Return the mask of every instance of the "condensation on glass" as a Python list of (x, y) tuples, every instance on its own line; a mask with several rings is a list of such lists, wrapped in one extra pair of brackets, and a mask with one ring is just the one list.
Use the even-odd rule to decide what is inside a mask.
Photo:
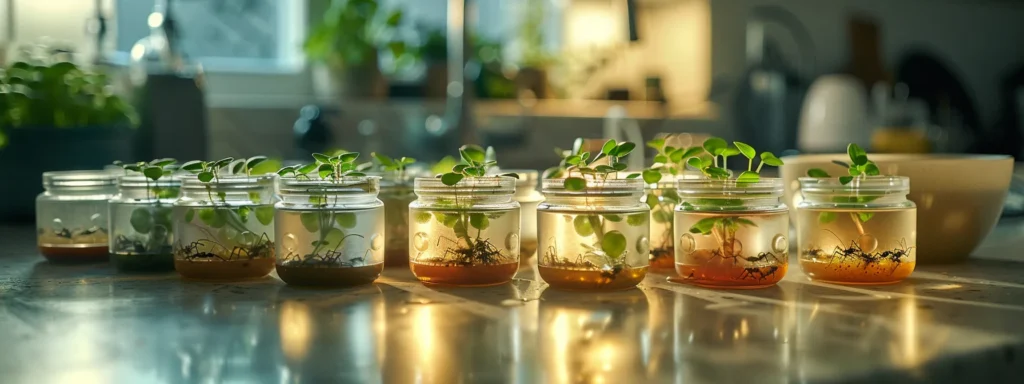
[(377, 197), (380, 190), (380, 178), (375, 176), (361, 177), (348, 177), (338, 180), (281, 178), (279, 191), (281, 200), (275, 206), (275, 228), (277, 251), (276, 269), (279, 277), (288, 284), (312, 286), (353, 286), (371, 283), (378, 278), (384, 267), (386, 241), (385, 232), (385, 206)]
[(275, 261), (274, 225), (275, 175), (253, 176), (239, 175), (223, 176), (204, 183), (191, 175), (182, 177), (182, 197), (176, 202), (173, 211), (176, 238), (174, 248), (175, 258), (174, 265), (178, 273), (187, 278), (217, 280), (234, 280), (264, 277), (274, 269)]
[(119, 193), (110, 200), (109, 207), (110, 225), (109, 248), (111, 261), (117, 269), (124, 271), (172, 271), (174, 267), (173, 245), (175, 236), (172, 215), (172, 206), (180, 194), (181, 180), (175, 177), (164, 177), (156, 181), (138, 174), (120, 177), (118, 183)]
[(643, 181), (638, 179), (612, 180), (588, 180), (584, 190), (574, 191), (564, 188), (564, 179), (548, 179), (543, 181), (542, 191), (546, 200), (538, 206), (538, 231), (539, 239), (538, 270), (541, 277), (553, 288), (577, 290), (615, 290), (633, 288), (646, 276), (649, 267), (650, 235), (649, 207), (640, 201), (645, 191)]
[(774, 285), (783, 278), (788, 268), (789, 224), (788, 207), (782, 202), (783, 186), (780, 178), (762, 178), (757, 182), (739, 182), (733, 179), (727, 180), (696, 178), (684, 178), (677, 181), (677, 191), (681, 199), (675, 213), (675, 258), (677, 275), (670, 280), (717, 288), (760, 288)]
[(117, 193), (116, 180), (117, 174), (105, 171), (60, 171), (42, 173), (44, 191), (36, 198), (36, 215), (37, 243), (40, 253), (48, 259), (54, 261), (105, 261), (108, 257), (108, 200)]
[(797, 207), (799, 258), (804, 273), (816, 280), (849, 284), (881, 284), (898, 282), (913, 273), (916, 262), (916, 205), (906, 198), (911, 184), (907, 177), (887, 176), (858, 177), (844, 186), (837, 178), (800, 178), (801, 192), (804, 199)]
[(512, 199), (515, 190), (515, 178), (496, 177), (467, 178), (452, 186), (444, 185), (439, 178), (416, 178), (414, 191), (419, 198), (409, 206), (411, 220), (409, 256), (411, 270), (420, 281), (428, 283), (470, 286), (496, 285), (511, 281), (519, 267), (520, 251), (520, 205)]

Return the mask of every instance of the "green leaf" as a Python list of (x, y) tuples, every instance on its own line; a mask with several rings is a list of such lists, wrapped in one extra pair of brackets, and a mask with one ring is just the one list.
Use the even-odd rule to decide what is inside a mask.
[(659, 151), (664, 147), (665, 143), (665, 139), (663, 138), (656, 138), (647, 142), (646, 145), (649, 147)]
[(153, 166), (160, 167), (165, 167), (173, 164), (176, 163), (176, 160), (172, 158), (162, 158), (164, 159), (160, 159), (152, 160), (149, 164)]
[(354, 161), (359, 157), (360, 153), (356, 152), (349, 152), (341, 155), (340, 156), (340, 161), (344, 163), (349, 163)]
[(489, 226), (489, 220), (485, 214), (481, 213), (471, 213), (470, 216), (470, 225), (474, 228), (481, 230), (486, 230)]
[(612, 164), (612, 168), (616, 171), (625, 171), (628, 167), (628, 165), (624, 163), (619, 162), (615, 162), (613, 163)]
[(734, 156), (740, 154), (739, 150), (733, 147), (727, 147), (722, 151), (721, 155), (724, 157), (729, 157)]
[(573, 220), (573, 225), (576, 232), (579, 236), (585, 237), (590, 236), (594, 234), (594, 230), (590, 223), (589, 217), (586, 215), (577, 215)]
[(642, 175), (639, 173), (633, 173), (626, 176), (626, 179), (634, 179), (639, 177)]
[(462, 220), (457, 220), (451, 227), (456, 235), (456, 236), (461, 237), (469, 237), (467, 228), (465, 224)]
[(294, 167), (284, 167), (282, 168), (276, 172), (278, 175), (283, 177), (286, 176), (297, 173), (296, 172), (296, 168)]
[(807, 177), (825, 178), (829, 178), (830, 176), (827, 172), (819, 168), (812, 168), (807, 171)]
[(620, 215), (612, 214), (605, 214), (601, 216), (607, 221), (612, 222), (620, 222), (622, 221), (622, 217)]
[(327, 229), (327, 233), (323, 236), (323, 240), (321, 244), (325, 247), (329, 248), (336, 249), (342, 244), (346, 236), (343, 230), (336, 228), (332, 227)]
[(452, 229), (455, 225), (461, 221), (459, 215), (455, 214), (451, 214), (447, 215), (441, 214), (442, 216), (439, 218), (445, 226)]
[(582, 156), (578, 155), (572, 155), (565, 159), (566, 164), (571, 165), (578, 165), (583, 161)]
[(326, 164), (321, 164), (318, 168), (318, 173), (319, 177), (324, 178), (326, 178), (331, 175), (334, 171), (334, 167), (332, 164), (324, 163)]
[(631, 226), (640, 226), (645, 224), (649, 218), (649, 214), (645, 212), (640, 213), (632, 214), (627, 216), (627, 224)]
[(609, 139), (609, 140), (605, 142), (603, 146), (602, 145), (601, 153), (607, 155), (612, 155), (612, 153), (615, 149), (617, 145), (616, 141), (613, 139)]
[(672, 211), (660, 210), (655, 210), (652, 215), (654, 221), (660, 223), (671, 223), (674, 219)]
[(314, 233), (320, 230), (320, 218), (318, 212), (302, 212), (299, 217), (302, 225), (309, 233)]
[(616, 258), (621, 257), (624, 253), (627, 247), (626, 237), (620, 231), (610, 231), (603, 236), (601, 243), (601, 248), (609, 257)]
[(852, 176), (841, 176), (840, 175), (839, 180), (842, 185), (845, 185), (849, 183), (853, 180), (854, 177)]
[(251, 170), (256, 166), (261, 163), (267, 160), (267, 157), (263, 156), (254, 156), (246, 160), (245, 165), (245, 169), (247, 170)]
[(778, 159), (775, 155), (770, 152), (762, 152), (760, 155), (762, 163), (772, 166), (776, 166), (776, 167), (784, 165), (781, 159)]
[(142, 234), (148, 234), (153, 227), (154, 221), (150, 211), (146, 208), (137, 208), (132, 211), (130, 218), (130, 223), (135, 232)]
[(721, 155), (728, 145), (726, 141), (720, 138), (714, 137), (706, 139), (703, 145), (704, 150), (711, 154), (715, 156)]
[(320, 153), (313, 153), (312, 156), (317, 162), (322, 163), (330, 163), (331, 157), (327, 155)]
[(431, 214), (427, 212), (417, 212), (415, 216), (415, 221), (418, 223), (423, 224), (428, 223), (431, 217)]
[(660, 155), (656, 155), (653, 159), (653, 163), (660, 163), (664, 164), (669, 162), (669, 158), (667, 156), (659, 154)]
[(689, 230), (690, 233), (707, 235), (710, 234), (715, 224), (721, 220), (721, 218), (715, 217), (707, 217), (709, 218), (704, 218), (693, 224)]
[(834, 212), (821, 212), (818, 217), (818, 223), (823, 225), (828, 224), (835, 221), (839, 216)]
[(607, 165), (599, 165), (594, 169), (598, 172), (603, 173), (611, 173), (615, 171), (616, 170), (612, 167)]
[(232, 174), (243, 174), (245, 167), (245, 159), (238, 159), (229, 164), (229, 168)]
[(203, 170), (203, 162), (195, 160), (184, 163), (181, 167), (181, 169), (194, 173)]
[(655, 184), (659, 182), (662, 178), (662, 173), (657, 170), (647, 169), (642, 172), (643, 180), (648, 184)]
[(755, 183), (759, 181), (759, 174), (755, 172), (751, 171), (743, 171), (737, 178), (737, 182), (744, 183)]
[(621, 143), (613, 149), (611, 154), (608, 156), (621, 157), (626, 156), (633, 151), (636, 146), (634, 143), (626, 141)]
[(315, 163), (311, 163), (302, 166), (298, 168), (296, 172), (299, 174), (301, 174), (305, 175), (317, 170), (319, 164)]
[(716, 167), (708, 167), (705, 171), (708, 175), (714, 178), (726, 178), (730, 177), (731, 173), (727, 170), (722, 168)]
[(581, 191), (585, 189), (587, 184), (585, 179), (577, 177), (571, 177), (564, 180), (564, 186), (566, 190), (573, 191)]
[(391, 158), (381, 154), (379, 154), (375, 152), (371, 152), (371, 157), (372, 157), (376, 160), (383, 166), (388, 167), (395, 166), (394, 162)]
[(442, 183), (448, 186), (453, 186), (459, 183), (464, 177), (461, 173), (447, 173), (441, 176)]
[(691, 147), (684, 150), (680, 155), (678, 160), (675, 159), (675, 156), (673, 156), (673, 161), (678, 162), (684, 159), (688, 159), (695, 156), (699, 156), (703, 149), (703, 148), (695, 146), (696, 147)]
[(212, 228), (219, 228), (223, 227), (226, 223), (224, 216), (218, 213), (216, 209), (212, 208), (201, 208), (198, 212), (198, 216), (203, 223)]
[(191, 223), (195, 215), (195, 213), (194, 209), (190, 208), (188, 209), (187, 209), (185, 213), (184, 218), (187, 223)]
[(214, 177), (213, 173), (208, 171), (203, 171), (205, 172), (200, 172), (197, 176), (198, 180), (205, 183), (206, 182), (210, 182)]
[(880, 170), (876, 164), (872, 162), (868, 162), (866, 166), (865, 167), (865, 174), (869, 175), (870, 176), (876, 176), (880, 174)]
[(484, 151), (481, 147), (474, 145), (466, 145), (460, 148), (460, 155), (466, 162), (472, 164), (485, 162), (486, 156)]
[(866, 223), (868, 221), (872, 218), (873, 218), (874, 214), (873, 212), (858, 212), (857, 215), (859, 219), (862, 223)]
[(703, 169), (703, 162), (700, 158), (696, 157), (692, 157), (687, 160), (687, 165), (688, 165), (693, 168), (699, 170)]
[(863, 165), (867, 163), (867, 154), (865, 150), (858, 145), (854, 143), (849, 143), (847, 150), (848, 155), (855, 165)]
[(255, 209), (255, 214), (257, 221), (263, 225), (269, 225), (273, 222), (274, 216), (274, 210), (273, 206), (260, 206)]
[(156, 180), (163, 176), (163, 170), (159, 167), (152, 166), (144, 168), (143, 173), (146, 177), (155, 181)]
[(350, 229), (355, 227), (357, 223), (357, 218), (355, 213), (349, 212), (339, 212), (335, 214), (335, 220), (337, 224), (341, 227), (346, 229)]
[(732, 142), (741, 154), (742, 153), (746, 158), (751, 159), (755, 157), (756, 153), (755, 149), (749, 145), (745, 143), (737, 141)]

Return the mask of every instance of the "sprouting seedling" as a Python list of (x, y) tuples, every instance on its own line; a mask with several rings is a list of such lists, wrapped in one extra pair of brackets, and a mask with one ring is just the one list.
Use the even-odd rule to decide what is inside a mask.
[[(174, 188), (165, 188), (159, 187), (155, 183), (163, 177), (171, 175), (174, 171), (177, 160), (169, 158), (162, 158), (147, 162), (125, 163), (115, 160), (114, 165), (120, 166), (127, 172), (131, 171), (138, 172), (144, 175), (146, 182), (146, 191), (154, 200), (156, 208), (152, 211), (147, 207), (138, 207), (132, 210), (129, 222), (136, 232), (143, 235), (150, 234), (153, 228), (157, 226), (163, 227), (166, 231), (159, 234), (155, 233), (149, 237), (145, 245), (146, 249), (155, 249), (165, 242), (166, 235), (173, 227), (170, 221), (169, 208), (161, 208), (161, 199), (175, 198), (179, 191)], [(151, 181), (154, 185), (150, 186)]]
[[(444, 185), (453, 186), (457, 184), (465, 178), (477, 178), (486, 176), (488, 169), (497, 166), (497, 160), (487, 160), (487, 154), (481, 147), (474, 145), (464, 145), (459, 150), (462, 161), (452, 167), (451, 171), (438, 175)], [(499, 174), (499, 176), (511, 177), (518, 178), (518, 175), (514, 173)]]
[[(856, 179), (860, 179), (869, 176), (880, 176), (880, 170), (876, 164), (868, 159), (866, 151), (855, 143), (850, 143), (847, 148), (847, 153), (851, 160), (851, 164), (833, 159), (834, 164), (847, 168), (848, 175), (839, 177), (840, 184), (846, 185)], [(847, 203), (866, 203), (875, 200), (878, 196), (837, 196), (833, 198), (834, 202)], [(851, 215), (861, 236), (865, 233), (862, 223), (866, 223), (874, 216), (874, 212), (859, 212)], [(834, 221), (839, 217), (833, 212), (821, 212), (818, 219), (820, 224), (826, 224)], [(812, 168), (807, 171), (807, 177), (824, 178), (832, 177), (827, 172), (819, 168)]]
[(415, 163), (416, 159), (407, 157), (393, 158), (387, 156), (379, 153), (374, 152), (370, 154), (381, 170), (387, 172), (396, 172), (399, 180), (402, 180), (407, 166)]
[[(264, 225), (270, 225), (273, 220), (273, 206), (263, 205), (253, 209), (248, 206), (188, 209), (185, 214), (185, 221), (190, 223), (196, 216), (209, 227), (219, 229), (228, 226), (235, 230), (236, 235), (234, 239), (253, 247), (259, 246), (261, 240), (255, 237), (247, 227), (250, 213), (254, 213), (258, 221)], [(232, 174), (243, 174), (250, 176), (253, 167), (267, 159), (263, 156), (255, 156), (250, 158), (235, 160), (232, 156), (213, 161), (194, 160), (182, 164), (181, 169), (195, 175), (199, 181), (205, 184), (210, 203), (216, 204), (213, 195), (211, 181), (218, 182), (225, 173)], [(227, 194), (223, 190), (216, 194), (222, 205), (227, 205)], [(249, 193), (250, 200), (257, 204), (261, 199), (260, 193), (254, 191)]]
[(339, 182), (346, 177), (357, 177), (366, 175), (357, 168), (361, 167), (355, 163), (360, 154), (356, 152), (346, 152), (333, 156), (317, 153), (313, 153), (314, 162), (309, 164), (286, 167), (284, 167), (276, 173), (280, 176), (286, 176), (293, 175), (298, 178), (310, 178), (311, 173), (317, 175), (319, 178), (335, 182)]
[(114, 165), (122, 167), (126, 173), (130, 171), (138, 172), (144, 175), (147, 181), (147, 191), (157, 198), (168, 198), (173, 197), (174, 191), (155, 187), (148, 187), (149, 180), (155, 182), (165, 176), (168, 176), (174, 172), (177, 161), (171, 158), (154, 159), (148, 162), (124, 163), (120, 161), (114, 161)]
[[(564, 188), (571, 191), (581, 191), (586, 189), (587, 179), (596, 180), (607, 180), (609, 176), (627, 170), (627, 165), (618, 160), (627, 155), (635, 148), (635, 144), (627, 141), (618, 143), (614, 140), (609, 140), (604, 143), (600, 152), (593, 156), (588, 151), (582, 151), (583, 138), (577, 138), (574, 147), (574, 152), (562, 160), (566, 165), (564, 176)], [(641, 174), (631, 174), (626, 178), (636, 178)], [(599, 161), (607, 158), (608, 164), (599, 164)], [(574, 173), (579, 175), (574, 177)]]
[(663, 175), (677, 176), (685, 171), (687, 166), (687, 161), (691, 158), (701, 155), (703, 151), (701, 147), (681, 147), (677, 148), (672, 146), (666, 145), (666, 138), (657, 138), (647, 142), (647, 146), (658, 151), (653, 160), (654, 164), (649, 168), (643, 171), (642, 175), (645, 182), (649, 184), (656, 184), (662, 179)]
[(558, 147), (554, 148), (554, 152), (560, 160), (558, 165), (550, 168), (544, 171), (544, 179), (551, 179), (564, 178), (567, 170), (569, 166), (566, 162), (571, 156), (579, 152), (583, 144), (583, 140), (577, 139), (574, 143), (574, 147), (571, 149), (563, 149)]
[(238, 159), (231, 162), (228, 167), (232, 174), (239, 175), (243, 174), (247, 176), (252, 176), (252, 170), (259, 164), (267, 160), (266, 156), (255, 156), (247, 159)]
[(197, 175), (198, 180), (207, 183), (214, 180), (218, 180), (221, 175), (222, 168), (228, 166), (235, 159), (231, 157), (227, 157), (216, 161), (210, 161), (210, 162), (199, 160), (188, 161), (181, 166), (181, 169), (191, 173)]
[[(727, 168), (727, 158), (735, 155), (741, 154), (748, 159), (748, 168), (737, 177), (737, 181), (751, 183), (759, 181), (759, 174), (764, 165), (775, 166), (783, 166), (783, 161), (770, 152), (762, 152), (759, 156), (754, 148), (746, 143), (735, 141), (732, 146), (721, 138), (713, 137), (706, 140), (702, 146), (707, 153), (711, 155), (711, 159), (692, 157), (687, 160), (688, 165), (699, 170), (710, 178), (721, 179), (728, 179), (732, 174)], [(760, 161), (757, 167), (753, 168), (754, 157), (759, 157)], [(721, 166), (719, 166), (718, 157), (722, 158)]]

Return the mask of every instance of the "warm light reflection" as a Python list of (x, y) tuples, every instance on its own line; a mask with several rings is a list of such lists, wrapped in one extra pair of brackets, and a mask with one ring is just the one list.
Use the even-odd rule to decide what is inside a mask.
[(308, 353), (312, 336), (312, 323), (310, 309), (308, 305), (302, 303), (290, 301), (287, 301), (281, 304), (279, 330), (282, 349), (285, 357), (288, 361), (297, 362), (304, 360)]
[[(420, 305), (413, 308), (414, 327), (413, 329), (416, 351), (415, 355), (417, 359), (415, 369), (415, 375), (418, 382), (438, 382), (434, 369), (435, 365), (444, 364), (440, 358), (439, 351), (434, 348), (438, 348), (438, 340), (435, 334), (436, 330), (435, 318), (433, 311), (433, 307), (429, 305)], [(442, 370), (448, 370), (452, 367), (442, 366)]]
[(563, 312), (555, 315), (551, 323), (550, 328), (552, 332), (550, 338), (552, 345), (546, 349), (553, 352), (552, 361), (558, 382), (562, 383), (569, 382), (568, 361), (569, 339), (570, 331), (568, 318)]

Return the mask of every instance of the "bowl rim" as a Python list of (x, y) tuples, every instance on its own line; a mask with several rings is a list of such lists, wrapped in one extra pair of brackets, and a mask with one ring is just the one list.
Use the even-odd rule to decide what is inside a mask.
[[(874, 162), (914, 162), (937, 161), (960, 161), (965, 160), (998, 161), (1010, 160), (1012, 162), (1016, 160), (1012, 156), (1003, 154), (934, 154), (886, 153), (884, 154), (870, 154), (870, 159)], [(847, 160), (849, 156), (845, 153), (815, 153), (813, 154), (803, 154), (789, 155), (781, 157), (785, 165), (812, 162), (818, 162), (836, 160)]]

